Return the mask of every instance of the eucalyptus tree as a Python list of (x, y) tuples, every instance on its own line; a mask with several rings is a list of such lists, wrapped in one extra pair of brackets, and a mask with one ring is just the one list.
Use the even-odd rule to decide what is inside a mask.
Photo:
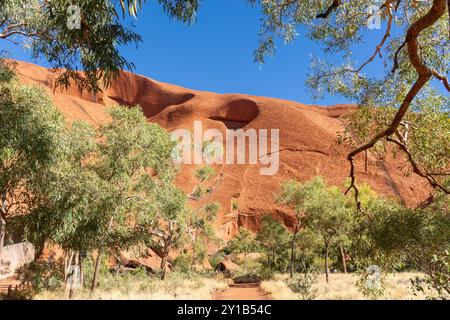
[[(70, 85), (71, 79), (76, 80), (81, 88), (97, 91), (103, 87), (109, 85), (111, 80), (118, 75), (119, 71), (126, 68), (132, 69), (134, 64), (119, 53), (119, 46), (139, 43), (142, 39), (128, 24), (125, 19), (125, 13), (135, 17), (141, 9), (144, 1), (140, 0), (120, 0), (119, 5), (114, 0), (81, 0), (77, 1), (69, 0), (42, 1), (37, 0), (5, 0), (0, 2), (0, 40), (9, 40), (31, 50), (33, 57), (42, 58), (49, 62), (55, 71), (62, 68), (58, 74), (57, 84), (66, 87)], [(169, 16), (185, 23), (189, 23), (194, 20), (198, 6), (198, 0), (157, 0)], [(83, 74), (77, 72), (78, 68), (84, 70)]]
[[(295, 213), (295, 217), (290, 244), (290, 277), (293, 278), (294, 264), (294, 258), (299, 232), (315, 232), (321, 235), (325, 244), (325, 259), (327, 264), (329, 247), (333, 238), (338, 242), (340, 249), (344, 272), (346, 272), (345, 258), (344, 256), (342, 242), (350, 228), (350, 211), (346, 207), (345, 198), (341, 195), (337, 189), (327, 189), (325, 184), (322, 178), (317, 177), (302, 184), (296, 181), (291, 180), (283, 184), (281, 193), (276, 196), (278, 202), (287, 205), (293, 209)], [(336, 203), (330, 203), (332, 196), (336, 197)], [(333, 219), (341, 220), (341, 227)]]
[(268, 214), (262, 217), (261, 222), (261, 227), (256, 236), (257, 243), (264, 252), (266, 256), (266, 266), (271, 269), (285, 270), (286, 263), (286, 249), (288, 248), (289, 240), (289, 236), (288, 232), (283, 224)]
[(308, 196), (308, 189), (311, 184), (300, 185), (297, 181), (291, 180), (282, 185), (282, 190), (281, 194), (277, 195), (276, 199), (278, 203), (286, 204), (293, 208), (295, 215), (295, 219), (293, 228), (292, 233), (292, 237), (290, 243), (290, 263), (289, 270), (291, 279), (293, 277), (294, 267), (294, 259), (295, 247), (298, 233), (307, 226), (308, 219), (305, 213), (305, 208), (304, 206)]
[(167, 264), (171, 250), (178, 248), (186, 238), (188, 223), (188, 210), (186, 207), (187, 198), (183, 191), (175, 187), (169, 179), (161, 182), (148, 181), (143, 187), (154, 195), (153, 200), (156, 205), (156, 218), (153, 224), (147, 225), (147, 236), (145, 242), (147, 246), (153, 249), (161, 259), (160, 268), (160, 273), (161, 279), (165, 279)]
[[(154, 184), (150, 182), (145, 184), (145, 188), (150, 188), (156, 196), (154, 202), (159, 204), (157, 214), (156, 224), (151, 227), (148, 233), (150, 236), (147, 240), (147, 245), (157, 252), (161, 259), (160, 270), (160, 275), (163, 280), (166, 274), (167, 264), (170, 252), (174, 249), (180, 249), (189, 245), (193, 246), (187, 249), (192, 251), (194, 260), (198, 260), (203, 261), (205, 256), (204, 246), (211, 241), (217, 241), (212, 223), (219, 208), (218, 204), (209, 202), (199, 208), (187, 208), (187, 199), (196, 201), (205, 196), (202, 188), (203, 184), (212, 179), (215, 173), (211, 167), (205, 166), (196, 170), (195, 175), (198, 181), (192, 192), (187, 195), (173, 185), (173, 176), (167, 176), (163, 183)], [(214, 187), (208, 187), (206, 194), (210, 195)], [(213, 184), (220, 183), (221, 175), (216, 178)]]
[(329, 250), (334, 241), (339, 240), (339, 238), (348, 233), (351, 221), (351, 211), (347, 206), (347, 202), (345, 197), (337, 187), (328, 187), (322, 177), (316, 177), (302, 185), (296, 185), (293, 181), (285, 186), (285, 201), (294, 205), (298, 211), (302, 210), (307, 218), (306, 223), (307, 227), (321, 236), (324, 248), (325, 269), (326, 281), (329, 282)]
[(448, 235), (450, 234), (450, 218), (448, 210), (449, 199), (447, 194), (440, 193), (436, 201), (428, 207), (411, 209), (391, 200), (380, 198), (369, 208), (365, 212), (364, 218), (360, 221), (361, 227), (357, 230), (360, 236), (354, 239), (354, 258), (357, 265), (361, 268), (376, 265), (382, 272), (380, 288), (361, 288), (369, 293), (382, 294), (383, 288), (383, 280), (388, 272), (394, 272), (404, 264), (412, 265), (416, 270), (420, 271), (421, 275), (412, 279), (413, 286), (417, 289), (422, 290), (427, 286), (427, 293), (438, 298), (449, 298), (450, 294), (449, 280), (450, 276), (449, 260), (450, 242)]
[(60, 149), (63, 144), (62, 140), (64, 127), (64, 118), (41, 89), (21, 84), (17, 81), (9, 66), (0, 61), (0, 66), (2, 77), (0, 81), (0, 133), (0, 193), (1, 199), (0, 222), (0, 250), (4, 245), (7, 221), (16, 216), (21, 216), (32, 212), (39, 208), (45, 199), (45, 195), (42, 191), (44, 182), (50, 176), (53, 165), (58, 162)]
[[(158, 125), (149, 123), (139, 107), (130, 108), (116, 107), (109, 110), (112, 121), (100, 127), (97, 138), (98, 150), (93, 165), (93, 169), (102, 182), (106, 184), (107, 192), (107, 204), (103, 209), (108, 212), (109, 222), (103, 226), (112, 234), (108, 234), (104, 246), (120, 248), (128, 236), (131, 243), (144, 242), (147, 236), (146, 227), (151, 226), (160, 218), (160, 214), (178, 214), (184, 210), (184, 202), (179, 190), (172, 185), (175, 169), (171, 159), (171, 153), (174, 145), (168, 133)], [(92, 291), (95, 287), (100, 261), (100, 256), (102, 251), (100, 246), (98, 253), (93, 282)], [(111, 239), (113, 243), (108, 243)]]
[[(431, 186), (448, 194), (449, 190), (445, 183), (448, 179), (449, 151), (449, 97), (450, 87), (447, 75), (449, 59), (449, 12), (447, 0), (416, 1), (412, 0), (383, 0), (378, 4), (360, 0), (248, 0), (253, 5), (259, 4), (263, 15), (260, 44), (255, 53), (256, 62), (264, 62), (266, 56), (276, 52), (276, 38), (283, 38), (285, 42), (291, 42), (298, 37), (297, 27), (302, 26), (306, 37), (322, 45), (324, 57), (313, 57), (307, 84), (312, 90), (315, 97), (321, 97), (324, 93), (339, 94), (357, 103), (361, 107), (350, 118), (344, 139), (351, 140), (353, 150), (348, 154), (351, 182), (348, 190), (353, 189), (359, 207), (356, 179), (356, 157), (369, 151), (384, 152), (388, 144), (404, 155), (410, 165), (408, 169), (427, 180)], [(367, 48), (366, 40), (378, 35), (373, 29), (381, 29), (380, 38), (365, 57), (366, 50), (359, 50), (363, 46)]]
[[(76, 279), (76, 274), (71, 280), (76, 281), (82, 279), (82, 258), (86, 253), (99, 247), (99, 243), (105, 236), (106, 230), (104, 226), (109, 217), (105, 199), (106, 185), (101, 181), (96, 173), (89, 168), (90, 162), (86, 160), (95, 152), (95, 129), (82, 122), (74, 122), (66, 129), (60, 151), (60, 158), (52, 167), (49, 174), (43, 179), (41, 189), (45, 197), (44, 201), (32, 212), (16, 220), (15, 224), (24, 228), (24, 238), (37, 246), (42, 246), (46, 244), (56, 244), (64, 253), (64, 271), (65, 281), (68, 285), (70, 274), (78, 269), (80, 278)], [(69, 298), (72, 298), (75, 292), (75, 287), (69, 287)]]
[(173, 144), (168, 133), (158, 125), (149, 123), (139, 107), (129, 108), (117, 106), (107, 110), (111, 120), (96, 129), (83, 122), (74, 122), (66, 130), (61, 159), (52, 169), (53, 176), (45, 182), (46, 200), (40, 208), (20, 221), (26, 230), (26, 237), (34, 243), (49, 241), (61, 247), (69, 256), (67, 265), (80, 265), (80, 254), (91, 251), (96, 251), (95, 268), (91, 290), (95, 290), (102, 255), (106, 250), (115, 251), (146, 243), (150, 232), (156, 228), (162, 210), (183, 212), (185, 203), (174, 204), (178, 201), (174, 196), (177, 190), (172, 184), (174, 169), (170, 156)]

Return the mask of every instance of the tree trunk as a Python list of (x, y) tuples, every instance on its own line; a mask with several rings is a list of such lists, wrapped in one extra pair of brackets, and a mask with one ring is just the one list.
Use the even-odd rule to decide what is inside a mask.
[[(73, 299), (75, 295), (76, 289), (75, 287), (74, 287), (77, 280), (75, 279), (74, 279), (72, 284), (69, 289), (69, 299)], [(79, 267), (79, 253), (77, 250), (74, 255), (74, 262), (73, 266)], [(74, 277), (77, 275), (75, 274), (71, 276)], [(74, 272), (74, 270), (71, 271)]]
[(160, 266), (161, 278), (163, 280), (165, 279), (166, 271), (166, 265), (168, 256), (168, 252), (165, 252), (163, 257), (162, 258)]
[(172, 244), (172, 239), (174, 235), (174, 227), (171, 220), (170, 222), (169, 220), (169, 233), (168, 237), (164, 239), (163, 254), (160, 266), (160, 270), (161, 278), (163, 281), (165, 279), (166, 271), (166, 265)]
[(342, 263), (343, 270), (344, 274), (347, 274), (347, 270), (346, 259), (344, 249), (342, 244), (340, 241), (340, 251)]
[(290, 274), (290, 278), (293, 278), (293, 274), (294, 256), (294, 250), (296, 237), (298, 230), (297, 232), (297, 228), (294, 232), (292, 239), (291, 248), (290, 265), (289, 270)]
[(6, 232), (6, 192), (3, 192), (1, 198), (1, 202), (0, 221), (0, 255), (2, 254), (2, 250), (5, 242)]
[[(98, 254), (96, 259), (94, 273), (90, 291), (90, 295), (92, 295), (97, 285), (98, 280), (98, 276), (100, 268), (101, 258), (102, 252), (102, 248), (99, 248), (98, 250)], [(115, 217), (111, 217), (108, 224), (108, 232), (111, 230), (114, 218)]]
[(37, 260), (41, 257), (45, 249), (45, 242), (44, 240), (40, 240), (36, 243), (35, 248), (35, 254), (34, 259)]
[(6, 229), (6, 222), (0, 215), (0, 255), (2, 252), (2, 250), (4, 246), (5, 241)]
[(91, 296), (95, 290), (96, 286), (97, 286), (99, 270), (100, 270), (101, 257), (102, 253), (102, 249), (98, 249), (98, 251), (96, 259), (94, 273), (90, 291)]
[(79, 264), (80, 280), (80, 286), (83, 287), (84, 287), (84, 272), (82, 263), (83, 261), (83, 256), (81, 252), (79, 252)]
[(64, 259), (64, 282), (66, 283), (67, 281), (69, 269), (69, 266), (72, 264), (73, 254), (71, 250), (68, 252), (66, 252)]
[(329, 267), (328, 265), (329, 245), (327, 241), (325, 241), (325, 267), (326, 283), (330, 282), (329, 281)]

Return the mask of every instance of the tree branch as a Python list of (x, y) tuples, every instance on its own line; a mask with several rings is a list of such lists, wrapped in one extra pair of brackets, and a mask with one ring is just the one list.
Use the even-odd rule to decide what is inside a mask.
[(424, 172), (420, 169), (420, 165), (414, 160), (412, 155), (409, 151), (406, 145), (403, 143), (390, 137), (387, 137), (386, 140), (394, 143), (407, 155), (408, 159), (408, 160), (411, 164), (414, 172), (418, 175), (422, 177), (427, 179), (429, 183), (434, 187), (432, 188), (437, 188), (441, 189), (444, 193), (450, 194), (450, 190), (449, 190), (442, 185), (434, 178), (433, 174), (426, 173)]
[(378, 141), (395, 133), (403, 118), (409, 108), (411, 103), (419, 92), (432, 76), (432, 72), (423, 62), (420, 57), (418, 40), (417, 39), (421, 32), (435, 23), (445, 13), (447, 5), (445, 0), (433, 0), (433, 4), (431, 8), (427, 13), (412, 24), (407, 32), (405, 41), (407, 45), (409, 58), (411, 63), (419, 76), (418, 78), (407, 94), (388, 128), (379, 133), (368, 142), (349, 153), (347, 157), (351, 165), (350, 173), (351, 183), (346, 192), (347, 194), (349, 190), (354, 189), (358, 209), (360, 210), (360, 203), (358, 199), (358, 189), (355, 183), (355, 174), (354, 157), (360, 153), (373, 147)]
[(432, 69), (431, 72), (434, 77), (442, 82), (447, 90), (448, 91), (450, 92), (450, 87), (449, 80), (444, 76), (440, 74), (435, 70)]
[(325, 12), (320, 14), (316, 15), (316, 18), (319, 18), (326, 19), (332, 11), (333, 11), (341, 4), (341, 0), (333, 0), (332, 4), (329, 6)]

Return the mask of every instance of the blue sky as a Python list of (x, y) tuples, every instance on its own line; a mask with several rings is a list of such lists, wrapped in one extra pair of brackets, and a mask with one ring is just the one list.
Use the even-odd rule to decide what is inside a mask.
[[(163, 82), (167, 82), (194, 89), (212, 91), (220, 93), (241, 93), (282, 98), (307, 103), (318, 103), (324, 105), (349, 102), (342, 98), (328, 96), (318, 101), (313, 101), (305, 86), (305, 81), (311, 54), (321, 56), (320, 47), (301, 36), (294, 43), (286, 45), (279, 43), (277, 54), (274, 58), (269, 58), (263, 66), (253, 62), (253, 50), (257, 47), (260, 14), (259, 9), (250, 7), (245, 0), (210, 0), (203, 2), (195, 24), (190, 26), (174, 21), (162, 12), (162, 8), (153, 1), (149, 1), (134, 23), (143, 40), (137, 49), (133, 46), (123, 48), (122, 53), (136, 65), (135, 72)], [(367, 44), (360, 50), (364, 57), (370, 56), (376, 43), (383, 34), (383, 30), (372, 30)], [(30, 59), (28, 52), (1, 41), (0, 48), (5, 48), (9, 51), (12, 58), (36, 62)], [(373, 71), (377, 66), (369, 66)], [(38, 64), (45, 64), (38, 60)]]

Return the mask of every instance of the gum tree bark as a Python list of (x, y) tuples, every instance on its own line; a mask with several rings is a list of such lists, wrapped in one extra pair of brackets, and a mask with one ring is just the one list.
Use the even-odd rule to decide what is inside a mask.
[(329, 255), (329, 243), (328, 239), (325, 239), (324, 243), (325, 249), (325, 267), (326, 283), (330, 282), (329, 281), (329, 263), (328, 259)]
[(4, 191), (1, 196), (1, 200), (0, 219), (0, 259), (2, 253), (6, 235), (6, 205), (7, 207), (6, 200), (6, 191)]
[(344, 274), (347, 274), (347, 268), (345, 254), (343, 246), (341, 242), (340, 241), (339, 247), (340, 245), (340, 252), (342, 263), (343, 270)]

